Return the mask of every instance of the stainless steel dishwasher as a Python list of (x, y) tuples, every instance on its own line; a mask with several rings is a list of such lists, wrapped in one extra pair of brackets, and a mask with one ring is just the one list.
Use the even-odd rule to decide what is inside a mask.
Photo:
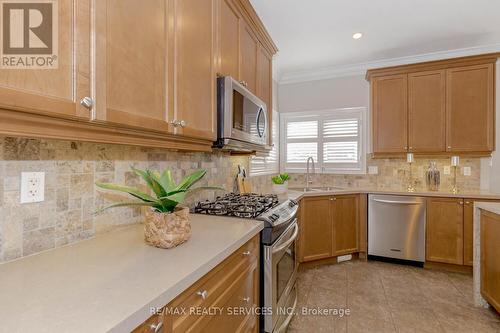
[(379, 195), (369, 195), (368, 230), (368, 255), (373, 257), (390, 258), (423, 263), (425, 260), (425, 235), (426, 203), (425, 198), (409, 196)]

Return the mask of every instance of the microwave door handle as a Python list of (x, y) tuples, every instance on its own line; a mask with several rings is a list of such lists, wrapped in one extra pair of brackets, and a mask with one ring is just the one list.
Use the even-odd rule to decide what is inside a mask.
[[(260, 138), (262, 138), (264, 137), (267, 125), (267, 118), (266, 113), (265, 113), (263, 108), (261, 107), (260, 106), (258, 113), (257, 112), (256, 123), (257, 133)], [(261, 136), (260, 122), (259, 120), (262, 115), (264, 118), (264, 128)]]
[(273, 254), (281, 251), (288, 247), (297, 237), (299, 231), (298, 224), (295, 224), (294, 228), (295, 228), (293, 235), (283, 244), (280, 246), (272, 250), (272, 252)]

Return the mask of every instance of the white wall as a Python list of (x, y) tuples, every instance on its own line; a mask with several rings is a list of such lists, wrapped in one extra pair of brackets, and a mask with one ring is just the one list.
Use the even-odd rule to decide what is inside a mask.
[(363, 75), (359, 76), (355, 76), (298, 83), (279, 85), (278, 105), (280, 112), (286, 112), (329, 109), (343, 108), (350, 107), (368, 107), (369, 103), (369, 84), (365, 79)]

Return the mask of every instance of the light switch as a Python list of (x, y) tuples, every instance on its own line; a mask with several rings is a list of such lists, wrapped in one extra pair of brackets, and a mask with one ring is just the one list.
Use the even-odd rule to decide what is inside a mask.
[(378, 166), (369, 166), (368, 169), (368, 173), (372, 175), (374, 175), (378, 174)]
[(463, 175), (466, 176), (471, 176), (471, 167), (466, 166), (464, 167), (463, 168)]
[(44, 172), (21, 172), (21, 203), (29, 203), (40, 202), (44, 201), (45, 174)]
[(450, 175), (451, 172), (450, 167), (451, 166), (444, 166), (444, 175)]

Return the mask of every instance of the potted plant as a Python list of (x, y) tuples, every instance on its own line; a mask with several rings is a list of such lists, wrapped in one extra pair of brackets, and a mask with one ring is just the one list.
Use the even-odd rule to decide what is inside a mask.
[(290, 177), (287, 173), (283, 173), (278, 175), (271, 178), (273, 182), (273, 192), (276, 194), (282, 194), (287, 192), (288, 188), (288, 181)]
[(206, 174), (206, 170), (199, 170), (187, 176), (178, 185), (174, 181), (170, 170), (165, 170), (161, 174), (157, 171), (146, 170), (142, 170), (132, 167), (133, 172), (143, 179), (153, 194), (153, 196), (141, 191), (137, 188), (115, 184), (97, 182), (96, 185), (103, 189), (111, 190), (126, 193), (140, 201), (122, 202), (114, 204), (99, 210), (99, 212), (113, 207), (132, 206), (146, 206), (151, 208), (146, 211), (145, 218), (145, 239), (148, 244), (162, 248), (172, 248), (181, 244), (188, 240), (191, 235), (191, 228), (189, 212), (189, 208), (180, 206), (185, 200), (187, 196), (191, 194), (195, 191), (206, 189), (211, 189), (224, 190), (219, 187), (204, 187), (190, 188)]

